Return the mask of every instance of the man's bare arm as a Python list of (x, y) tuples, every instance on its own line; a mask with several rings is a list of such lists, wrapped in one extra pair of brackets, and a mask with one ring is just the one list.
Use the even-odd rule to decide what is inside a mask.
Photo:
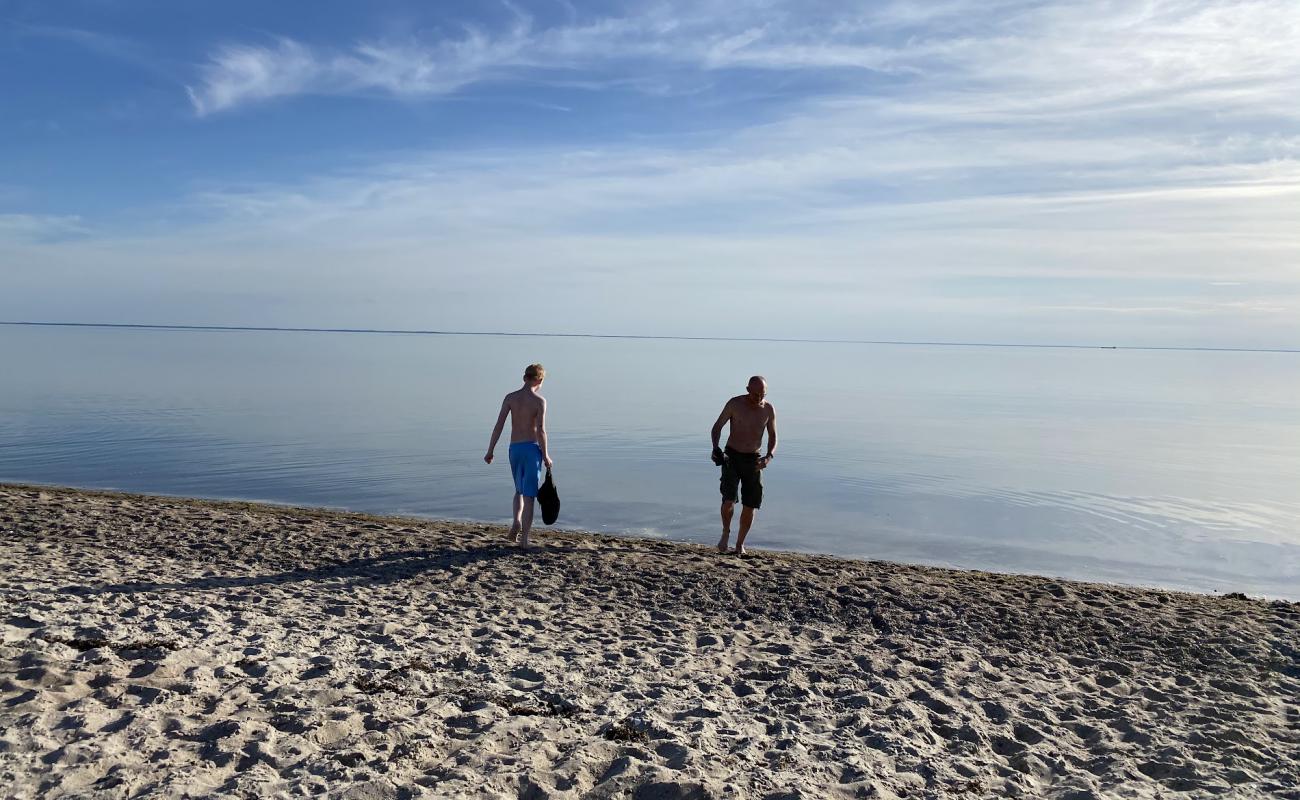
[(494, 450), (497, 443), (504, 428), (505, 423), (510, 412), (509, 403), (507, 399), (503, 399), (498, 419), (491, 435), (490, 444), (484, 459), (485, 463), (492, 463)]
[(768, 439), (766, 460), (771, 461), (777, 447), (778, 439), (776, 421), (776, 413), (774, 407), (769, 405), (770, 412), (767, 427)]
[(731, 402), (728, 401), (711, 430), (711, 437), (713, 449), (718, 449), (722, 430), (732, 416), (732, 411)]
[(539, 398), (541, 401), (541, 408), (539, 412), (537, 433), (538, 437), (538, 441), (544, 463), (549, 470), (554, 465), (548, 454), (548, 436), (546, 426), (546, 402), (545, 398)]

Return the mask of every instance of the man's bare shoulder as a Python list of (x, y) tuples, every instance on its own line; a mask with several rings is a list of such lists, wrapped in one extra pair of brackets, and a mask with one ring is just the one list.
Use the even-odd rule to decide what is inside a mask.
[(512, 408), (517, 408), (521, 410), (530, 409), (544, 408), (546, 403), (544, 398), (525, 388), (510, 393), (505, 396), (504, 402)]
[(512, 407), (517, 407), (526, 400), (525, 396), (526, 392), (522, 389), (513, 391), (505, 395), (503, 402)]

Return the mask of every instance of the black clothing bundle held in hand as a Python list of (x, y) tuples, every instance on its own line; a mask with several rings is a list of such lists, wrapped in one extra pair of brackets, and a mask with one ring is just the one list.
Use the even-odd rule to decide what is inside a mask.
[(541, 507), (543, 523), (550, 526), (557, 520), (560, 508), (560, 500), (552, 476), (552, 470), (548, 468), (544, 482), (538, 490), (537, 500)]
[(711, 459), (716, 466), (722, 466), (725, 460), (725, 455), (722, 449), (715, 446), (712, 452)]

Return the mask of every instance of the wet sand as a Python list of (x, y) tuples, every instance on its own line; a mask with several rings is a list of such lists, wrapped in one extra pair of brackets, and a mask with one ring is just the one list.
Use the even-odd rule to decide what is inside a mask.
[(1300, 604), (758, 551), (744, 560), (695, 545), (542, 530), (529, 554), (507, 545), (503, 527), (0, 484), (0, 788), (15, 798), (243, 796), (617, 798), (975, 797), (1300, 798)]

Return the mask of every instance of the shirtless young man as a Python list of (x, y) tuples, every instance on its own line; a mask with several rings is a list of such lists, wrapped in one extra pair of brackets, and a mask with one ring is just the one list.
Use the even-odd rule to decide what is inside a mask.
[[(742, 507), (735, 551), (736, 555), (745, 555), (744, 542), (753, 520), (754, 513), (761, 505), (763, 488), (760, 471), (771, 464), (777, 444), (776, 414), (773, 406), (765, 400), (768, 383), (762, 376), (754, 376), (748, 381), (747, 394), (734, 397), (728, 401), (711, 430), (714, 463), (721, 466), (721, 516), (723, 532), (717, 547), (719, 553), (727, 552), (731, 523), (739, 484)], [(721, 430), (729, 421), (730, 427), (725, 454), (719, 447)], [(766, 455), (759, 457), (764, 430), (768, 435)]]
[(525, 369), (522, 388), (505, 395), (484, 461), (491, 465), (495, 447), (503, 430), (507, 416), (511, 419), (511, 443), (509, 447), (509, 459), (514, 481), (513, 518), (509, 541), (519, 541), (524, 548), (530, 547), (530, 534), (534, 512), (534, 500), (543, 481), (543, 464), (548, 470), (554, 465), (548, 453), (546, 422), (546, 400), (537, 393), (546, 377), (542, 364), (532, 364)]

